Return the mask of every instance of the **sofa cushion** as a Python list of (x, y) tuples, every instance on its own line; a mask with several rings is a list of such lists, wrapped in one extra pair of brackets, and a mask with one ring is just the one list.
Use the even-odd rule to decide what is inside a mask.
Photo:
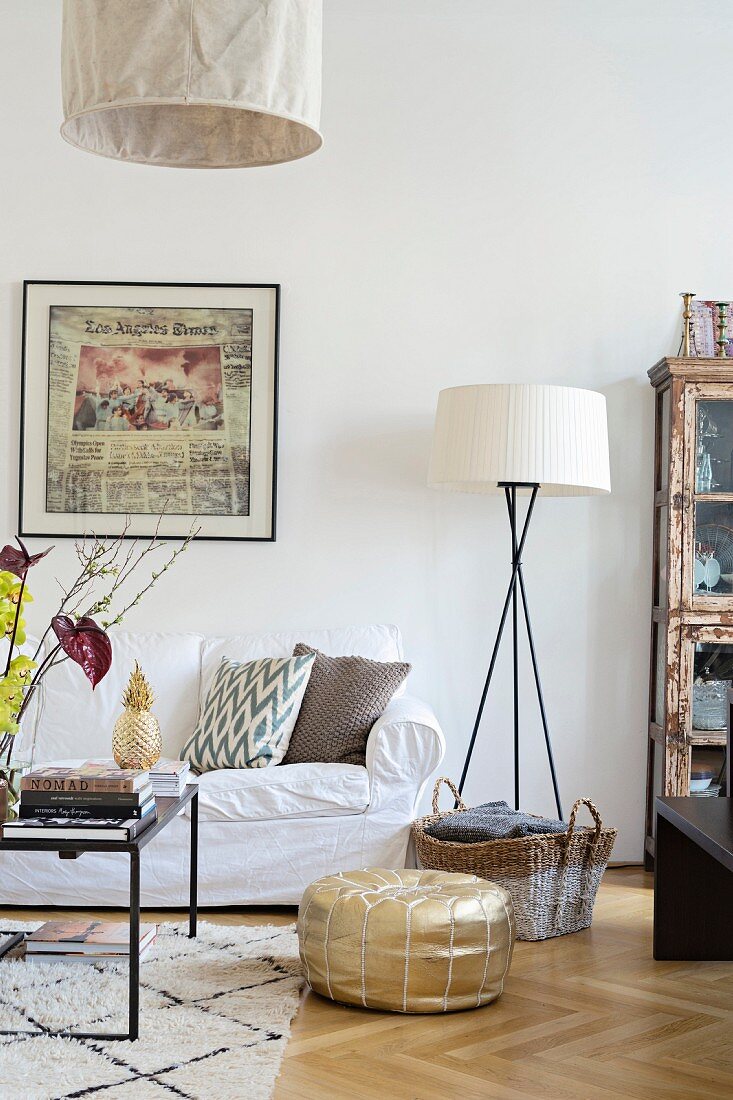
[(315, 661), (284, 762), (288, 764), (316, 762), (364, 764), (369, 732), (411, 670), (411, 666), (404, 662), (378, 662), (358, 656), (328, 656), (301, 643), (295, 646), (294, 656), (315, 655)]
[(369, 782), (367, 770), (360, 766), (337, 764), (297, 764), (255, 769), (231, 769), (208, 772), (198, 777), (199, 795), (199, 815), (202, 821), (243, 821), (331, 817), (364, 813), (369, 803)]
[(242, 662), (268, 657), (289, 657), (297, 643), (301, 642), (334, 656), (347, 655), (359, 655), (377, 661), (400, 661), (403, 657), (402, 643), (399, 629), (393, 625), (377, 625), (372, 625), (281, 633), (237, 635), (229, 637), (209, 637), (204, 639), (202, 651), (202, 669), (201, 698), (205, 699), (221, 659), (225, 657)]
[(196, 634), (178, 633), (138, 633), (110, 630), (113, 658), (109, 672), (93, 690), (80, 668), (70, 660), (52, 669), (44, 679), (38, 724), (38, 734), (34, 758), (37, 765), (54, 758), (74, 755), (82, 758), (111, 757), (113, 725), (123, 709), (121, 698), (136, 659), (147, 676), (156, 697), (153, 712), (160, 724), (164, 757), (178, 758), (182, 747), (195, 727), (198, 713), (202, 636)]
[(313, 654), (282, 658), (268, 658), (242, 663), (226, 658), (222, 659), (207, 694), (196, 729), (182, 750), (182, 757), (190, 762), (195, 771), (202, 772), (224, 768), (258, 768), (279, 764), (285, 754), (300, 708), (314, 660)]

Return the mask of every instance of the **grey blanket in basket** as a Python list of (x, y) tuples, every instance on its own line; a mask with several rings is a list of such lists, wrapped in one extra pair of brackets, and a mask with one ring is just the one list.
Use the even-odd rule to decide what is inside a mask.
[(425, 832), (436, 839), (461, 843), (469, 843), (491, 840), (520, 838), (536, 834), (566, 832), (568, 825), (562, 821), (533, 816), (523, 812), (512, 810), (505, 801), (485, 803), (474, 808), (446, 815), (435, 822), (425, 827)]

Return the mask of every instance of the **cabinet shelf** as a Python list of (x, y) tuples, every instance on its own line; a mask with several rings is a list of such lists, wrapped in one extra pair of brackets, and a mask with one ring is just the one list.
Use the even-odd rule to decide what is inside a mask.
[(691, 746), (725, 746), (727, 743), (727, 730), (710, 731), (696, 730), (693, 729), (688, 736), (688, 741)]
[(720, 491), (722, 492), (698, 493), (693, 493), (692, 498), (693, 502), (710, 503), (729, 503), (733, 502), (733, 491)]

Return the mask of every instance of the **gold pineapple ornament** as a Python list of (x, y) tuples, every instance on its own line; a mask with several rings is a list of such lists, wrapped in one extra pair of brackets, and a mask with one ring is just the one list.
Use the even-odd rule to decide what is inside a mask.
[(153, 692), (137, 661), (122, 697), (124, 711), (117, 720), (114, 727), (112, 745), (114, 759), (120, 768), (127, 769), (147, 770), (155, 764), (161, 756), (162, 744), (159, 723), (151, 711), (154, 700)]

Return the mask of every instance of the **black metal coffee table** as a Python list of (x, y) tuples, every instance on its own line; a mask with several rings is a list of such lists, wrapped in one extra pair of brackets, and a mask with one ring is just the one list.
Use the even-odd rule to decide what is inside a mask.
[[(45, 839), (0, 839), (0, 851), (56, 851), (61, 859), (75, 859), (87, 852), (108, 852), (130, 854), (130, 908), (129, 925), (130, 947), (129, 976), (129, 1012), (127, 1033), (94, 1033), (66, 1030), (56, 1033), (68, 1037), (113, 1040), (136, 1040), (139, 1035), (139, 977), (140, 965), (139, 950), (134, 950), (132, 945), (139, 945), (140, 919), (140, 853), (181, 811), (187, 804), (191, 804), (190, 825), (189, 938), (195, 938), (197, 926), (198, 789), (196, 784), (188, 784), (178, 798), (156, 798), (157, 820), (131, 841), (82, 841)], [(24, 939), (25, 932), (4, 932), (10, 939), (3, 944), (0, 958)], [(0, 1031), (0, 1034), (39, 1034), (30, 1030)]]

